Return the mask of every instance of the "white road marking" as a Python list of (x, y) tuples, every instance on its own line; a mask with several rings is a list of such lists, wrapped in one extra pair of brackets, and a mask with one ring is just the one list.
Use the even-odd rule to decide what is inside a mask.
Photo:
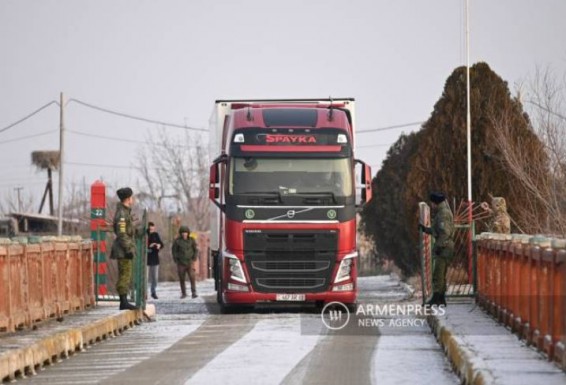
[(301, 321), (299, 316), (294, 318), (274, 319), (265, 319), (258, 322), (251, 331), (215, 358), (185, 383), (189, 385), (195, 385), (202, 384), (206, 385), (220, 383), (227, 385), (234, 384), (260, 384), (264, 385), (273, 384), (279, 384), (285, 377), (316, 345), (319, 339), (319, 335), (301, 335)]

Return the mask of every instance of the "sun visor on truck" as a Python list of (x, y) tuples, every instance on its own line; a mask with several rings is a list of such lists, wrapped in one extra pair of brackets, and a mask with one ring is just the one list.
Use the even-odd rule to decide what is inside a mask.
[(284, 109), (279, 108), (275, 109), (267, 109), (263, 110), (263, 119), (266, 127), (282, 126), (293, 127), (316, 127), (318, 116), (318, 110), (314, 109)]

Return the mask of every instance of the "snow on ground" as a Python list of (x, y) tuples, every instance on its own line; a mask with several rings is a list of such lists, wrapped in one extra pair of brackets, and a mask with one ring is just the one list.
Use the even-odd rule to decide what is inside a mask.
[(401, 282), (397, 276), (393, 275), (379, 275), (375, 276), (358, 277), (358, 286), (359, 290), (358, 295), (358, 302), (362, 302), (369, 299), (387, 302), (403, 301), (409, 298), (411, 294), (406, 290), (407, 286)]
[(279, 384), (292, 369), (315, 347), (319, 336), (306, 336), (301, 333), (300, 318), (297, 316), (293, 318), (275, 319), (266, 319), (258, 321), (252, 330), (239, 340), (217, 356), (186, 383), (192, 385), (203, 384), (207, 385), (219, 383), (226, 384)]
[(381, 335), (378, 341), (377, 348), (374, 352), (371, 371), (373, 384), (386, 385), (425, 384), (459, 384), (459, 379), (451, 370), (437, 342), (428, 331), (423, 331), (423, 335)]

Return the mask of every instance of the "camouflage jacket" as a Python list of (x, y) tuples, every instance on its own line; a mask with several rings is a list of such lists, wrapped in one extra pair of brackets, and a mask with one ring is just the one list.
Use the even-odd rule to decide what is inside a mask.
[(134, 256), (136, 251), (135, 238), (135, 230), (132, 216), (130, 208), (118, 202), (113, 223), (113, 228), (116, 238), (112, 246), (110, 258), (113, 259), (119, 259), (126, 258), (126, 254), (130, 253)]
[(432, 221), (431, 232), (435, 239), (435, 247), (445, 248), (446, 247), (453, 248), (454, 244), (453, 240), (455, 231), (453, 216), (451, 210), (446, 200), (438, 205), (437, 211)]
[(175, 263), (183, 265), (187, 265), (192, 262), (196, 260), (198, 256), (198, 251), (197, 247), (196, 242), (190, 235), (187, 239), (183, 239), (181, 235), (177, 238), (176, 238), (172, 246), (172, 255)]

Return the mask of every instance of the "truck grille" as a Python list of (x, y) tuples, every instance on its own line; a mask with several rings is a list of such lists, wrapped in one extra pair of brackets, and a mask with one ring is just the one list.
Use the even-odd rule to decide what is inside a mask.
[(327, 290), (330, 282), (332, 270), (336, 262), (337, 246), (337, 231), (291, 231), (271, 230), (259, 232), (247, 230), (244, 234), (244, 251), (245, 262), (251, 277), (251, 284), (257, 292), (297, 293), (304, 292), (321, 292)]

